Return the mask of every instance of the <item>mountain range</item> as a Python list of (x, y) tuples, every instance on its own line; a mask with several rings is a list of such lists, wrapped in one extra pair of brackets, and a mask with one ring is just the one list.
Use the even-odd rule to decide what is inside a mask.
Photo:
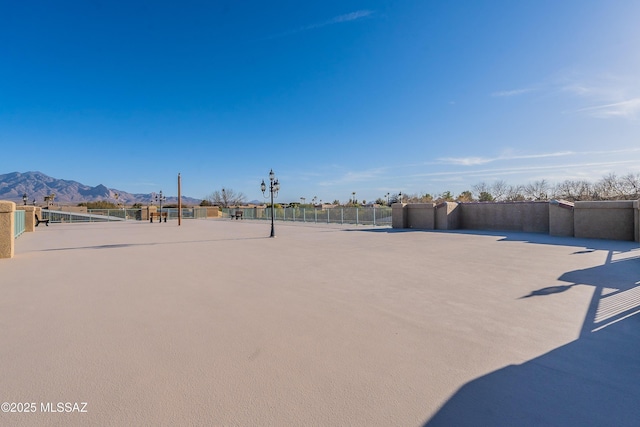
[[(55, 193), (54, 204), (77, 204), (83, 202), (108, 201), (115, 203), (119, 202), (128, 205), (139, 203), (145, 205), (155, 201), (153, 194), (135, 194), (115, 189), (111, 189), (102, 184), (93, 187), (69, 180), (57, 179), (40, 172), (14, 172), (0, 175), (0, 200), (6, 200), (13, 201), (19, 204), (23, 204), (23, 195), (27, 194), (28, 204), (32, 204), (34, 200), (37, 205), (43, 205), (44, 197)], [(182, 203), (188, 205), (198, 205), (202, 200), (183, 196)], [(170, 204), (177, 204), (177, 197), (167, 197), (163, 203)], [(115, 199), (117, 193), (119, 199)]]

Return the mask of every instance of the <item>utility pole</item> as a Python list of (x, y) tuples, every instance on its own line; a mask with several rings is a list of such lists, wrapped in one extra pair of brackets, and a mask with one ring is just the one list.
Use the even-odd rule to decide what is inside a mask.
[(181, 223), (182, 212), (181, 193), (181, 177), (179, 172), (178, 174), (178, 224), (180, 227)]

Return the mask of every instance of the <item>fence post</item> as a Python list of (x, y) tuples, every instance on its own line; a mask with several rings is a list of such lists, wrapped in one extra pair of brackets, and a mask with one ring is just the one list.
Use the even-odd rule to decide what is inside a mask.
[(14, 202), (6, 201), (0, 201), (0, 258), (12, 258), (14, 255), (14, 226), (15, 216), (14, 212), (16, 206)]

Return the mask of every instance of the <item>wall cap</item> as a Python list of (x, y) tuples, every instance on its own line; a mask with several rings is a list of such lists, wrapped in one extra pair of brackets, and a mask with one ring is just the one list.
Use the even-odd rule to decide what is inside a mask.
[(634, 207), (634, 201), (630, 200), (617, 200), (615, 201), (579, 201), (575, 202), (574, 209), (629, 209)]
[(7, 213), (14, 212), (16, 209), (16, 205), (15, 203), (10, 201), (0, 200), (0, 213)]

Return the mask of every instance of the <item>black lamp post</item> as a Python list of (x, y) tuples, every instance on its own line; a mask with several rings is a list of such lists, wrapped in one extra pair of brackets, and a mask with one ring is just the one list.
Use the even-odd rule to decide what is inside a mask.
[[(270, 237), (273, 238), (275, 237), (274, 222), (275, 211), (274, 206), (274, 193), (277, 198), (277, 194), (280, 188), (280, 185), (272, 169), (271, 168), (269, 175), (270, 184), (269, 185), (269, 189), (271, 200), (271, 230)], [(266, 199), (265, 193), (267, 189), (266, 183), (262, 180), (261, 187), (261, 191)]]
[[(162, 221), (162, 202), (165, 201), (166, 201), (166, 196), (164, 196), (162, 191), (161, 189), (160, 193), (155, 195), (156, 202), (159, 202), (159, 212), (160, 214), (159, 219), (159, 223), (163, 222)], [(166, 222), (166, 217), (165, 220)]]
[(24, 193), (22, 199), (25, 206), (27, 205), (27, 202), (28, 198), (26, 193)]

